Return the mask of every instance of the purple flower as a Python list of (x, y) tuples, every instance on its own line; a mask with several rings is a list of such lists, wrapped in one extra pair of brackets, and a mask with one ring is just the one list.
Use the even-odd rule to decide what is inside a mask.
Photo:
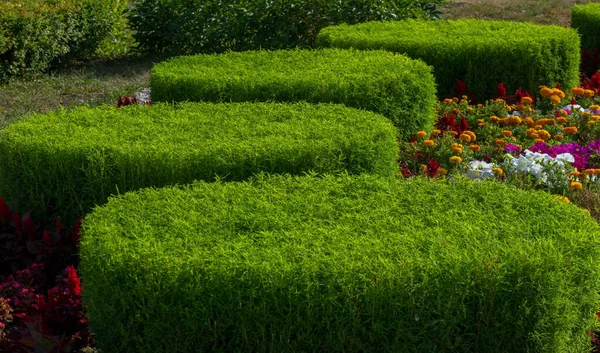
[(519, 153), (520, 153), (521, 150), (519, 146), (511, 144), (509, 144), (505, 146), (504, 151), (505, 153), (509, 153), (515, 155)]

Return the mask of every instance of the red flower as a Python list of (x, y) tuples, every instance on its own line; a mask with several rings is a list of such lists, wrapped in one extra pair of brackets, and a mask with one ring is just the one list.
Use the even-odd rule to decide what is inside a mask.
[(436, 175), (439, 168), (439, 164), (438, 163), (435, 159), (431, 159), (428, 163), (426, 173), (428, 177), (432, 178)]
[(20, 215), (16, 212), (13, 212), (13, 220), (14, 228), (16, 229), (18, 233), (21, 233), (22, 231), (22, 223)]
[(497, 98), (502, 99), (506, 96), (506, 89), (504, 86), (504, 82), (502, 82), (498, 85), (497, 90)]
[(457, 131), (458, 135), (462, 134), (464, 131), (468, 130), (468, 123), (464, 116), (463, 116), (460, 121), (459, 126)]
[(0, 196), (0, 222), (7, 224), (9, 224), (9, 223), (11, 219), (11, 212), (3, 197)]
[(402, 176), (406, 178), (411, 177), (412, 175), (408, 167), (402, 167), (401, 170)]
[(74, 244), (78, 244), (80, 238), (80, 234), (81, 228), (82, 219), (80, 218), (76, 223), (72, 232), (72, 240)]
[(80, 280), (77, 275), (76, 269), (72, 265), (67, 268), (67, 274), (68, 276), (67, 281), (67, 285), (69, 289), (71, 294), (77, 295), (81, 295)]
[(34, 222), (29, 214), (26, 214), (23, 218), (23, 232), (28, 235), (28, 239), (29, 241), (33, 241), (35, 236), (36, 231), (36, 227)]
[(50, 236), (49, 235), (46, 230), (44, 230), (43, 235), (43, 240), (48, 246), (52, 245), (52, 240)]
[(56, 220), (56, 227), (58, 231), (60, 231), (64, 229), (64, 226), (61, 221), (60, 218), (57, 217)]
[(458, 96), (461, 96), (465, 94), (466, 90), (466, 83), (460, 80), (461, 79), (456, 79), (455, 84), (455, 89), (457, 93)]

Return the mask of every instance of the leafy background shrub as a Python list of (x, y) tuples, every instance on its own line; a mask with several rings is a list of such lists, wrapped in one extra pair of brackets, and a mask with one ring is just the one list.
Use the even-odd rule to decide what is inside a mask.
[(600, 3), (590, 3), (588, 4), (574, 5), (571, 12), (571, 27), (577, 30), (581, 37), (581, 47), (591, 51), (600, 47)]
[(177, 188), (145, 189), (114, 198), (85, 217), (82, 227), (80, 271), (83, 279), (83, 300), (89, 309), (91, 330), (96, 333), (98, 347), (104, 351), (167, 352), (215, 351), (390, 352), (584, 352), (591, 344), (586, 332), (597, 326), (596, 316), (600, 271), (598, 266), (600, 226), (586, 213), (547, 194), (514, 189), (494, 182), (433, 182), (423, 179), (402, 180), (365, 175), (320, 177), (260, 176), (250, 182), (214, 183), (199, 182)]
[(482, 102), (486, 99), (496, 98), (496, 85), (503, 81), (507, 91), (513, 92), (520, 88), (533, 94), (537, 93), (540, 85), (555, 85), (559, 83), (565, 89), (570, 89), (579, 83), (579, 36), (575, 30), (556, 26), (544, 26), (528, 23), (489, 21), (468, 19), (452, 21), (425, 21), (411, 20), (391, 22), (372, 22), (349, 26), (345, 24), (322, 29), (315, 44), (322, 47), (353, 48), (367, 50), (378, 50), (383, 49), (407, 55), (412, 58), (418, 58), (432, 66), (436, 80), (440, 97), (446, 97), (452, 94), (457, 79), (466, 82), (466, 88), (470, 91)]
[(80, 59), (88, 57), (94, 53), (99, 44), (114, 27), (127, 4), (126, 0), (70, 0), (66, 1), (52, 0), (48, 1), (36, 0), (0, 2), (0, 82), (5, 82), (16, 76), (29, 76), (41, 73), (51, 68), (74, 59)]
[(351, 1), (317, 0), (296, 1), (292, 0), (269, 0), (263, 1), (243, 0), (137, 0), (129, 17), (141, 50), (173, 56), (200, 53), (265, 49), (278, 49), (311, 46), (321, 28), (338, 23), (356, 23), (374, 20), (399, 20), (411, 17), (424, 18), (435, 18), (441, 16), (436, 6), (445, 4), (445, 0), (418, 1), (414, 0), (355, 0)]
[(420, 129), (431, 129), (435, 116), (434, 108), (436, 103), (434, 78), (431, 73), (431, 68), (420, 61), (385, 51), (362, 51), (354, 50), (324, 49), (318, 50), (297, 50), (232, 52), (214, 55), (183, 56), (156, 64), (151, 73), (152, 101), (214, 101), (218, 102), (241, 101), (269, 101), (292, 102), (298, 101), (340, 103), (351, 107), (373, 111), (388, 117), (397, 128), (397, 135), (402, 139), (412, 135)]
[(105, 203), (109, 195), (151, 186), (158, 187), (201, 180), (212, 181), (217, 177), (227, 180), (242, 180), (258, 172), (302, 174), (311, 170), (318, 173), (347, 171), (352, 174), (371, 173), (392, 176), (396, 173), (398, 152), (393, 125), (383, 116), (338, 105), (254, 103), (220, 104), (202, 103), (186, 103), (175, 106), (159, 103), (152, 106), (104, 107), (96, 109), (80, 108), (70, 111), (63, 110), (44, 115), (35, 115), (0, 130), (0, 193), (21, 212), (32, 211), (35, 218), (50, 220), (59, 215), (68, 224), (81, 217), (95, 205)]

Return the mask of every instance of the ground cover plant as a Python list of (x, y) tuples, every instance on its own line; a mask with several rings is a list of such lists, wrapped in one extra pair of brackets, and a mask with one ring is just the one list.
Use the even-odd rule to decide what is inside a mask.
[(0, 131), (0, 192), (19, 212), (34, 210), (34, 218), (54, 220), (58, 215), (69, 224), (88, 213), (94, 205), (103, 204), (110, 195), (152, 186), (159, 187), (198, 180), (212, 181), (218, 178), (228, 181), (243, 180), (258, 172), (301, 174), (306, 172), (331, 173), (346, 171), (352, 174), (367, 173), (392, 176), (396, 173), (397, 144), (394, 126), (382, 115), (332, 104), (234, 103), (189, 103), (175, 105), (163, 104), (129, 106), (116, 109), (112, 107), (61, 110), (44, 115), (35, 115), (15, 123)]
[(402, 21), (376, 21), (353, 25), (342, 24), (325, 28), (318, 35), (316, 45), (320, 47), (351, 48), (366, 50), (382, 49), (403, 54), (420, 59), (432, 66), (440, 97), (455, 94), (454, 85), (456, 79), (465, 82), (473, 100), (477, 99), (481, 102), (494, 97), (495, 89), (489, 82), (504, 82), (507, 89), (513, 93), (520, 87), (533, 93), (539, 85), (554, 85), (559, 82), (568, 90), (579, 83), (579, 36), (575, 30), (556, 26), (543, 26), (527, 23), (462, 19), (463, 20), (425, 21), (412, 20)]
[[(56, 296), (57, 284), (62, 288), (60, 293), (73, 292), (63, 280), (70, 277), (71, 288), (77, 288), (74, 271), (62, 272), (71, 264), (77, 268), (77, 258), (72, 252), (71, 228), (77, 228), (77, 224), (65, 227), (60, 222), (55, 226), (41, 225), (39, 220), (26, 214), (15, 217), (12, 213), (12, 218), (0, 231), (0, 259), (11, 258), (10, 265), (5, 261), (0, 266), (5, 276), (2, 281), (11, 273), (21, 286), (31, 286), (31, 281), (21, 281), (25, 278), (15, 272), (19, 268), (23, 271), (50, 253), (50, 261), (44, 261), (45, 278), (33, 293), (44, 295), (46, 303), (51, 298), (68, 298), (62, 305), (46, 306), (40, 311), (27, 300), (18, 307), (3, 302), (0, 311), (0, 332), (1, 351), (19, 352), (46, 351), (90, 351), (90, 347), (79, 349), (89, 336), (87, 332), (86, 317), (80, 306), (72, 306), (77, 303), (77, 296)], [(64, 70), (58, 70), (50, 76), (36, 76), (32, 79), (14, 79), (10, 85), (0, 85), (0, 128), (33, 112), (43, 112), (62, 106), (114, 104), (118, 96), (133, 95), (141, 87), (150, 87), (149, 74), (152, 58), (136, 59), (137, 54), (129, 50), (130, 58), (124, 60), (92, 61)], [(450, 6), (441, 9), (447, 18), (464, 17), (517, 20), (537, 23), (569, 25), (572, 5), (583, 1), (565, 0), (551, 0), (542, 2), (530, 0), (462, 0), (451, 2)], [(557, 156), (568, 151), (555, 151), (555, 147), (549, 147), (544, 151), (549, 155), (533, 155), (540, 152), (525, 152), (514, 159), (522, 161), (520, 168), (527, 169), (521, 175), (508, 178), (508, 168), (495, 170), (505, 174), (501, 177), (483, 163), (479, 163), (479, 171), (472, 167), (470, 173), (465, 161), (453, 171), (454, 164), (437, 166), (441, 173), (437, 173), (432, 180), (439, 183), (445, 181), (442, 175), (446, 168), (451, 173), (445, 180), (485, 176), (490, 181), (489, 173), (494, 173), (496, 182), (509, 182), (515, 187), (547, 190), (548, 184), (537, 178), (542, 175), (541, 168), (544, 163), (563, 163), (568, 170), (574, 172), (573, 164), (568, 160), (558, 160)], [(553, 190), (557, 198), (577, 205), (590, 212), (596, 219), (600, 221), (600, 194), (593, 189), (594, 167), (579, 170), (567, 182), (567, 190)], [(581, 59), (585, 75), (581, 88), (593, 89), (597, 81), (592, 78), (598, 67), (598, 56), (594, 51), (584, 52)], [(463, 112), (478, 110), (480, 114), (482, 109), (475, 104), (459, 103), (468, 92), (463, 81), (456, 81), (454, 109), (459, 109)], [(442, 159), (431, 162), (417, 153), (413, 155), (420, 161), (411, 165), (412, 175), (430, 175), (436, 167), (435, 163), (443, 164)], [(587, 150), (593, 140), (579, 139), (576, 134), (568, 137), (578, 145), (565, 145), (575, 159), (580, 160), (577, 151), (581, 147)], [(54, 332), (45, 330), (43, 325), (61, 312), (52, 308), (59, 308), (64, 313), (73, 312), (78, 314), (64, 316), (63, 324), (55, 326)], [(566, 96), (559, 105), (555, 106), (554, 114), (569, 104), (571, 99), (569, 90), (563, 90)], [(539, 120), (552, 117), (534, 111), (541, 108), (537, 99), (531, 107)], [(453, 143), (460, 143), (464, 151), (470, 143), (456, 138), (445, 147), (451, 148)], [(517, 106), (515, 96), (505, 98), (509, 106)], [(35, 325), (27, 319), (33, 313), (39, 315)], [(496, 124), (489, 121), (493, 115), (503, 120), (501, 114), (492, 113), (486, 120), (491, 125)], [(489, 89), (493, 92), (498, 82), (489, 82)], [(600, 343), (593, 335), (590, 339), (597, 348)], [(509, 108), (509, 114), (520, 113), (520, 109)], [(493, 158), (498, 162), (505, 160), (499, 153)], [(72, 335), (70, 330), (63, 327), (75, 327), (78, 333)], [(458, 127), (463, 114), (455, 114)], [(476, 138), (483, 139), (482, 131), (476, 131)], [(576, 102), (589, 109), (587, 103), (582, 104), (576, 96)], [(416, 142), (426, 139), (412, 135)], [(531, 139), (527, 143), (519, 142), (523, 147), (531, 144)], [(42, 340), (33, 340), (42, 332)], [(554, 85), (549, 82), (543, 82), (552, 89)], [(547, 142), (556, 145), (560, 144), (556, 140)], [(471, 123), (467, 131), (475, 130)], [(53, 246), (44, 247), (48, 240)], [(535, 96), (537, 88), (529, 91)], [(589, 116), (580, 120), (589, 122)], [(447, 109), (453, 105), (446, 101)], [(17, 299), (28, 298), (25, 294)], [(401, 162), (411, 159), (406, 156)], [(590, 154), (586, 160), (593, 160)], [(34, 234), (32, 241), (28, 234)], [(451, 124), (452, 118), (445, 123)]]
[(313, 103), (338, 103), (379, 113), (387, 117), (397, 128), (397, 134), (402, 139), (421, 129), (433, 126), (436, 99), (434, 81), (430, 67), (420, 61), (386, 51), (368, 51), (324, 49), (320, 50), (299, 50), (232, 52), (216, 55), (183, 56), (156, 64), (151, 71), (152, 101), (176, 102), (181, 101), (214, 101), (218, 102), (239, 101), (277, 101), (286, 102), (305, 101)]
[(84, 218), (80, 256), (84, 295), (99, 348), (108, 351), (152, 352), (157, 350), (173, 352), (210, 351), (325, 351), (332, 352), (383, 351), (582, 352), (591, 345), (585, 332), (596, 327), (595, 314), (600, 271), (598, 266), (600, 226), (586, 214), (548, 194), (518, 190), (492, 182), (431, 183), (424, 179), (402, 180), (372, 176), (298, 177), (262, 175), (247, 183), (195, 183), (187, 187), (137, 191), (111, 200)]

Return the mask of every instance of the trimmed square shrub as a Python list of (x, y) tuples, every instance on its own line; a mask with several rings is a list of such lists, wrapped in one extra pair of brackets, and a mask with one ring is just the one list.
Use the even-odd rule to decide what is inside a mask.
[(58, 64), (75, 58), (79, 59), (87, 57), (93, 54), (99, 44), (110, 31), (123, 12), (127, 4), (126, 0), (69, 0), (65, 1), (55, 0), (10, 0), (0, 2), (0, 82), (5, 82), (16, 76), (29, 76), (41, 73)]
[(105, 203), (109, 195), (151, 186), (158, 187), (201, 180), (212, 181), (217, 177), (228, 181), (245, 179), (257, 172), (301, 174), (311, 172), (318, 173), (346, 171), (351, 174), (370, 173), (391, 176), (396, 174), (398, 151), (393, 124), (380, 115), (339, 105), (321, 104), (232, 103), (228, 104), (184, 103), (176, 106), (161, 104), (146, 106), (88, 108), (56, 111), (45, 115), (34, 115), (15, 123), (0, 131), (0, 195), (22, 212), (33, 210), (37, 219), (53, 220), (58, 215), (68, 224), (84, 215), (95, 205)]
[(543, 192), (517, 190), (494, 182), (433, 183), (423, 179), (402, 180), (365, 175), (316, 177), (260, 176), (249, 182), (217, 183), (196, 182), (189, 186), (141, 190), (112, 198), (83, 219), (80, 269), (83, 280), (83, 298), (99, 348), (107, 352), (436, 352), (582, 352), (590, 350), (589, 332), (598, 325), (596, 318), (600, 272), (599, 224), (582, 211)]
[(213, 101), (218, 102), (267, 101), (293, 102), (298, 101), (340, 103), (348, 106), (377, 112), (389, 118), (398, 129), (398, 134), (402, 139), (411, 136), (419, 130), (431, 130), (434, 124), (436, 99), (434, 79), (430, 67), (420, 61), (385, 51), (370, 51), (326, 49), (322, 50), (297, 50), (232, 52), (216, 55), (183, 56), (156, 64), (151, 71), (152, 100), (172, 102), (183, 101)]
[(408, 55), (409, 57), (421, 59), (433, 67), (439, 93), (443, 98), (452, 92), (456, 79), (462, 80), (481, 102), (486, 99), (496, 98), (496, 86), (503, 81), (508, 92), (515, 92), (520, 86), (532, 94), (537, 93), (540, 85), (554, 85), (559, 82), (564, 89), (569, 89), (579, 84), (579, 36), (575, 30), (556, 26), (537, 25), (529, 23), (463, 19), (461, 20), (427, 21), (410, 20), (397, 22), (372, 22), (350, 26), (345, 24), (324, 28), (319, 34), (316, 42), (317, 46), (326, 47), (387, 50)]
[(571, 27), (577, 30), (581, 37), (581, 47), (590, 50), (594, 50), (594, 48), (600, 48), (600, 4), (596, 3), (590, 3), (588, 4), (574, 5), (571, 12)]
[(342, 23), (357, 23), (375, 20), (399, 20), (411, 17), (424, 18), (435, 18), (440, 15), (436, 5), (444, 4), (445, 0), (358, 0), (348, 1), (326, 0), (269, 0), (265, 1), (247, 0), (136, 0), (134, 9), (130, 14), (130, 22), (135, 31), (135, 37), (142, 50), (171, 56), (221, 52), (229, 50), (238, 51), (263, 49), (268, 50), (311, 46), (320, 29), (327, 26)]

